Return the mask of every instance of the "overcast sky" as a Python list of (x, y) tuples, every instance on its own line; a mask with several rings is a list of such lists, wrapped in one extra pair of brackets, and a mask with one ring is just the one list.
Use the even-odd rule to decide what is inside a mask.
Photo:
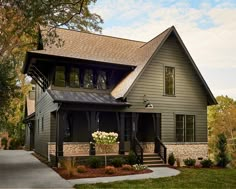
[(175, 26), (182, 39), (209, 86), (215, 96), (222, 95), (227, 95), (232, 98), (236, 99), (236, 0), (98, 0), (93, 9), (97, 14), (101, 15), (104, 20), (103, 29), (103, 34), (108, 35), (131, 39), (144, 41), (148, 41), (169, 27), (173, 25)]

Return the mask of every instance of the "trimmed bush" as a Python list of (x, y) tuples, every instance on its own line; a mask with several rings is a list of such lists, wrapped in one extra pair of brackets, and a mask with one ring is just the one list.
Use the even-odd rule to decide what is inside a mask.
[(206, 159), (204, 160), (203, 160), (199, 163), (201, 164), (203, 168), (208, 168), (212, 167), (213, 163), (210, 159)]
[(131, 171), (135, 169), (131, 166), (132, 165), (127, 164), (123, 164), (125, 165), (122, 165), (122, 170)]
[(18, 139), (13, 139), (10, 141), (9, 148), (11, 150), (19, 149), (19, 148), (21, 145), (20, 140)]
[(121, 157), (115, 157), (117, 158), (113, 158), (111, 161), (111, 165), (113, 165), (115, 167), (122, 167), (122, 164), (126, 163), (125, 162), (125, 160)]
[(108, 174), (114, 174), (116, 172), (116, 168), (113, 166), (106, 166), (105, 169), (105, 173)]
[(168, 164), (172, 166), (174, 165), (176, 160), (174, 156), (173, 152), (169, 154), (168, 160)]
[(128, 158), (126, 160), (128, 164), (133, 165), (137, 163), (137, 159), (135, 153), (132, 151), (131, 150), (126, 158)]
[(224, 167), (230, 162), (227, 152), (227, 140), (224, 134), (223, 133), (218, 135), (218, 141), (216, 145), (217, 149), (216, 159), (217, 165), (217, 166), (225, 168)]
[(102, 163), (102, 160), (100, 158), (96, 157), (89, 157), (87, 161), (88, 166), (92, 168), (97, 168), (101, 167)]
[(191, 158), (188, 158), (183, 160), (185, 165), (188, 166), (194, 166), (196, 162), (196, 160)]
[(84, 165), (81, 165), (77, 166), (77, 172), (80, 173), (85, 173), (86, 171), (86, 167)]

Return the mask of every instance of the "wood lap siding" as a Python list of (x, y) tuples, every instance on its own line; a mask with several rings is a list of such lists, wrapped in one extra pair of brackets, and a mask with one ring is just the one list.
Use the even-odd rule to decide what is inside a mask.
[[(48, 94), (49, 93), (43, 92), (45, 93), (42, 93), (41, 97), (38, 98), (36, 102), (36, 113), (37, 111), (36, 120), (35, 139), (35, 151), (40, 154), (46, 157), (48, 156), (48, 142), (51, 141), (51, 132), (52, 128), (50, 127), (51, 123), (51, 112), (56, 110), (57, 108), (57, 104), (52, 102), (54, 101), (52, 99)], [(42, 122), (42, 115), (44, 118), (44, 128), (42, 132), (42, 125), (41, 120)], [(38, 131), (38, 119), (40, 120), (39, 123), (39, 134)], [(55, 123), (54, 125), (51, 126), (55, 126)]]
[[(133, 105), (125, 111), (148, 112), (157, 112), (162, 113), (162, 140), (165, 142), (175, 142), (175, 114), (187, 114), (196, 115), (196, 142), (207, 142), (207, 100), (206, 93), (191, 63), (175, 36), (171, 36), (166, 41), (157, 54), (155, 55), (138, 80), (135, 84), (127, 97), (128, 101)], [(175, 68), (175, 97), (169, 96), (164, 96), (164, 66), (170, 66)], [(153, 109), (144, 109), (143, 96), (145, 94), (148, 100), (154, 105)]]

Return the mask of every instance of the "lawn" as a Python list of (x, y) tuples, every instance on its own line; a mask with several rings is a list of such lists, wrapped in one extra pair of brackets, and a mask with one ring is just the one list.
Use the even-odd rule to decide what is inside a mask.
[(151, 179), (132, 181), (124, 181), (109, 183), (105, 183), (85, 185), (77, 185), (74, 187), (81, 189), (107, 188), (169, 188), (207, 188), (236, 188), (236, 169), (204, 169), (206, 168), (198, 169), (182, 168), (178, 170), (182, 171), (180, 174), (174, 177), (170, 177), (155, 179)]

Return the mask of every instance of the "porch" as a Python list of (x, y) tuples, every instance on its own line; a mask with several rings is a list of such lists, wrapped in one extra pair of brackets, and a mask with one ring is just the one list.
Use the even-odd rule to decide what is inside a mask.
[(166, 162), (166, 149), (160, 140), (161, 136), (161, 114), (155, 113), (142, 113), (111, 111), (106, 111), (102, 110), (98, 111), (89, 111), (60, 109), (55, 115), (56, 115), (55, 119), (57, 123), (56, 136), (56, 142), (50, 142), (48, 145), (48, 156), (55, 155), (57, 162), (59, 157), (87, 156), (94, 155), (100, 156), (105, 155), (103, 151), (93, 144), (92, 133), (96, 131), (114, 132), (118, 133), (118, 139), (119, 143), (114, 144), (111, 151), (106, 155), (127, 155), (132, 150), (136, 155), (141, 164), (143, 161), (143, 157), (146, 153), (151, 154), (155, 153), (161, 155), (162, 159)]

